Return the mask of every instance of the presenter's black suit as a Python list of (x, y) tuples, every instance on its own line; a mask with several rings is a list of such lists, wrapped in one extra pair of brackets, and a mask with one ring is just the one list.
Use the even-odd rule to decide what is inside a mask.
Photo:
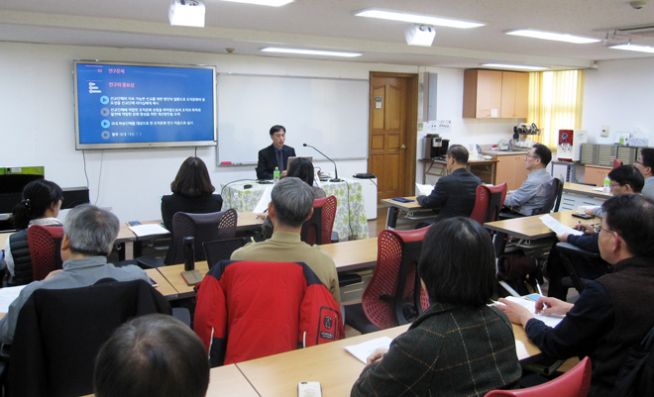
[(479, 178), (465, 169), (460, 168), (448, 175), (439, 178), (433, 190), (429, 196), (421, 196), (417, 197), (417, 201), (422, 207), (435, 209), (439, 210), (438, 220), (451, 217), (460, 216), (469, 217), (474, 206), (476, 195), (476, 188), (482, 182)]
[(271, 143), (271, 145), (259, 151), (258, 156), (258, 164), (256, 168), (257, 179), (273, 179), (274, 168), (279, 167), (280, 171), (286, 170), (288, 158), (292, 156), (296, 156), (294, 148), (284, 145), (282, 148), (283, 165), (278, 164), (274, 147)]

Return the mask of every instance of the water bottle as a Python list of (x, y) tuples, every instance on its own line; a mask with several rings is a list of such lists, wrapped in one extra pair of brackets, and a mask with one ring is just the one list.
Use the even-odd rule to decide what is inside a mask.
[(273, 178), (276, 183), (280, 178), (281, 173), (279, 169), (279, 167), (275, 167), (274, 171), (273, 172)]
[(185, 271), (190, 271), (194, 270), (195, 257), (194, 252), (194, 236), (187, 236), (183, 238), (183, 251), (185, 262), (184, 267)]
[(603, 181), (603, 190), (605, 193), (609, 193), (610, 191), (610, 179), (606, 176)]

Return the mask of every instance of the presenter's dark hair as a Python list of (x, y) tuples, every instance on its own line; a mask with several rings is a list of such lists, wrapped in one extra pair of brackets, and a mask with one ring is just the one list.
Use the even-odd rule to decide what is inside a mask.
[(271, 136), (277, 132), (282, 131), (285, 133), (286, 133), (286, 129), (284, 126), (280, 125), (275, 125), (270, 128), (270, 132), (269, 133)]
[(489, 234), (480, 224), (470, 218), (458, 217), (453, 217), (438, 222), (431, 226), (425, 237), (418, 265), (419, 274), (425, 285), (432, 303), (436, 302), (477, 307), (487, 304), (493, 294), (496, 281), (495, 274), (495, 255)]
[(631, 254), (637, 257), (654, 258), (654, 201), (639, 194), (627, 194), (612, 197), (603, 203), (602, 207), (605, 212), (605, 217), (606, 223), (609, 229), (617, 233), (625, 242)]
[(171, 316), (159, 314), (153, 314), (136, 318), (119, 327), (101, 348), (96, 358), (94, 374), (94, 389), (96, 397), (137, 397), (152, 396), (167, 397), (179, 396), (198, 397), (205, 396), (208, 386), (210, 369), (206, 351), (201, 341), (189, 327)]
[(306, 158), (298, 157), (293, 160), (287, 171), (287, 177), (296, 177), (306, 182), (309, 186), (313, 186), (314, 182), (314, 168), (312, 162)]
[(642, 148), (641, 151), (641, 164), (646, 167), (650, 167), (652, 169), (652, 173), (654, 173), (654, 148)]
[(608, 175), (609, 179), (617, 183), (621, 186), (629, 185), (635, 193), (640, 193), (644, 185), (644, 178), (638, 169), (631, 165), (622, 165), (610, 171)]
[(447, 156), (449, 156), (454, 159), (456, 163), (463, 164), (467, 164), (469, 157), (469, 152), (464, 146), (457, 144), (450, 146), (447, 152)]
[(171, 184), (171, 192), (188, 197), (197, 197), (213, 193), (215, 189), (211, 182), (206, 165), (203, 160), (197, 157), (189, 157), (182, 163), (174, 180)]
[(63, 191), (56, 183), (43, 179), (39, 179), (30, 182), (23, 188), (21, 201), (13, 208), (13, 222), (15, 227), (20, 230), (27, 228), (31, 220), (44, 217), (46, 210), (63, 198)]
[(542, 144), (537, 143), (532, 146), (534, 150), (534, 155), (538, 156), (542, 165), (545, 167), (549, 164), (552, 158), (552, 154), (550, 149), (546, 146)]

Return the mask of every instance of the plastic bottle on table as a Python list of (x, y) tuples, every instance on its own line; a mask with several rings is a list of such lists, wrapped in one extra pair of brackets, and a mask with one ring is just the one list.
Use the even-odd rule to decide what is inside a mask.
[(606, 176), (603, 181), (603, 190), (605, 193), (609, 193), (610, 191), (610, 179)]
[(273, 179), (276, 183), (280, 178), (281, 172), (280, 173), (279, 167), (275, 167), (274, 171), (273, 172)]

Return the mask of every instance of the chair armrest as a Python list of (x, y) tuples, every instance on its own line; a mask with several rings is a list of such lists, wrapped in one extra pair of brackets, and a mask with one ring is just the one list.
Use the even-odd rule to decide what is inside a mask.
[(598, 258), (601, 256), (597, 253), (593, 252), (582, 249), (576, 246), (566, 242), (558, 242), (556, 245), (558, 249), (565, 252), (572, 253), (585, 256), (591, 258)]

